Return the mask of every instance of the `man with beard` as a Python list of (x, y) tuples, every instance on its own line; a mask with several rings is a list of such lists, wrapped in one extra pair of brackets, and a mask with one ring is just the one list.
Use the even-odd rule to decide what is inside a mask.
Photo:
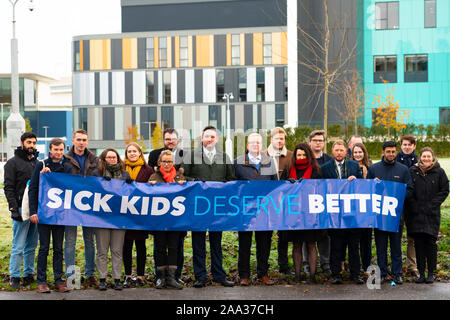
[(35, 251), (38, 241), (38, 236), (37, 225), (28, 220), (23, 221), (22, 216), (22, 200), (27, 184), (31, 177), (37, 160), (37, 154), (36, 145), (37, 139), (35, 134), (31, 132), (26, 132), (21, 137), (20, 147), (16, 148), (14, 157), (8, 160), (4, 167), (4, 189), (12, 219), (12, 224), (13, 238), (11, 251), (9, 271), (10, 271), (10, 285), (16, 290), (20, 289), (20, 285), (21, 265), (23, 260), (23, 286), (27, 286), (34, 282), (34, 273)]

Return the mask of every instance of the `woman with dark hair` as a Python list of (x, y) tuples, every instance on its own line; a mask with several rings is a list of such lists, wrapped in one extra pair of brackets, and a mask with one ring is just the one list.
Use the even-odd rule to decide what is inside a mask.
[[(148, 237), (149, 232), (144, 230), (126, 230), (123, 251), (123, 258), (125, 273), (124, 287), (131, 287), (134, 282), (136, 287), (144, 286), (144, 275), (146, 259), (146, 240)], [(125, 149), (125, 168), (133, 181), (145, 183), (148, 182), (149, 178), (154, 172), (152, 168), (145, 161), (141, 147), (136, 142), (130, 142)], [(136, 246), (136, 264), (137, 278), (135, 283), (131, 277), (132, 271), (132, 260), (133, 242)]]
[[(366, 272), (368, 267), (371, 265), (372, 255), (372, 234), (373, 232), (371, 228), (360, 228), (361, 235), (360, 240), (360, 253), (362, 265), (363, 270)], [(362, 171), (364, 179), (366, 178), (369, 168), (372, 164), (372, 160), (369, 160), (369, 156), (366, 147), (361, 143), (355, 143), (351, 151), (352, 153), (351, 160), (355, 160), (359, 165)]]
[[(183, 287), (176, 280), (175, 275), (177, 268), (179, 238), (183, 235), (183, 231), (154, 231), (155, 263), (159, 280), (155, 288), (160, 289), (168, 286), (177, 289), (182, 289)], [(172, 152), (169, 150), (163, 150), (158, 159), (158, 168), (154, 174), (153, 173), (149, 179), (149, 183), (153, 185), (157, 183), (177, 183), (182, 184), (187, 181), (183, 175), (184, 170), (181, 168), (177, 171), (174, 166), (174, 161)]]
[[(114, 289), (118, 290), (122, 290), (123, 286), (120, 280), (122, 272), (122, 258), (123, 246), (125, 234), (125, 230), (119, 229), (96, 228), (97, 260), (97, 268), (100, 281), (99, 284), (99, 290), (106, 290), (107, 288), (106, 278), (107, 274), (108, 250), (110, 248), (111, 254), (112, 270), (112, 274), (114, 281)], [(114, 148), (108, 148), (103, 151), (99, 157), (98, 168), (93, 173), (94, 176), (102, 177), (109, 181), (112, 179), (121, 179), (126, 180), (127, 184), (132, 182), (129, 174), (124, 170), (125, 166), (118, 153)]]
[[(315, 277), (317, 261), (317, 257), (316, 242), (323, 238), (326, 234), (326, 230), (291, 230), (280, 232), (280, 236), (286, 241), (293, 242), (293, 247), (292, 254), (297, 282), (301, 279), (302, 255), (302, 243), (306, 241), (308, 249), (308, 257), (310, 269), (310, 275), (309, 282), (315, 283)], [(291, 162), (283, 172), (281, 176), (280, 180), (299, 181), (303, 179), (319, 179), (322, 177), (321, 173), (321, 169), (308, 144), (304, 143), (296, 144)]]
[[(446, 173), (440, 166), (435, 157), (433, 150), (429, 147), (425, 147), (420, 151), (419, 162), (410, 168), (410, 172), (414, 187), (413, 197), (409, 198), (409, 209), (406, 213), (405, 220), (409, 235), (413, 237), (415, 245), (417, 264), (420, 276), (414, 281), (417, 283), (434, 283), (434, 278), (433, 274), (436, 268), (437, 258), (437, 247), (436, 243), (439, 231), (441, 214), (441, 205), (446, 199), (449, 193), (449, 182)], [(428, 271), (428, 275), (425, 279), (425, 274), (426, 264)]]

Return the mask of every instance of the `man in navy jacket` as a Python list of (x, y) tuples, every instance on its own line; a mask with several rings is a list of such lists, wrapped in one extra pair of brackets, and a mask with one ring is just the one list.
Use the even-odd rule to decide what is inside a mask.
[[(388, 141), (383, 144), (382, 160), (379, 162), (372, 165), (368, 170), (367, 179), (371, 179), (392, 181), (407, 184), (406, 198), (410, 198), (414, 189), (411, 177), (408, 169), (409, 168), (395, 160), (397, 155), (396, 142), (392, 141)], [(396, 284), (402, 284), (402, 269), (401, 232), (389, 232), (375, 229), (375, 237), (377, 256), (377, 261), (380, 268), (381, 276), (381, 282), (384, 282), (387, 274), (387, 251), (388, 241), (390, 242), (391, 254), (391, 260), (393, 279)], [(401, 226), (403, 222), (403, 215), (400, 223)]]
[[(333, 284), (342, 284), (341, 267), (341, 262), (345, 260), (346, 248), (348, 244), (350, 271), (351, 280), (358, 284), (364, 283), (360, 276), (360, 262), (359, 249), (360, 231), (356, 228), (350, 228), (346, 229), (328, 229), (331, 240), (330, 266), (333, 278)], [(357, 162), (346, 158), (347, 148), (344, 141), (338, 140), (334, 142), (332, 149), (333, 159), (329, 161), (322, 166), (323, 179), (346, 179), (350, 181), (363, 178), (362, 172)]]
[(38, 225), (39, 239), (39, 250), (37, 264), (37, 271), (38, 291), (41, 293), (49, 293), (50, 291), (47, 282), (47, 257), (49, 252), (50, 242), (50, 237), (53, 237), (53, 268), (54, 274), (55, 290), (59, 292), (65, 292), (69, 291), (64, 280), (62, 279), (63, 273), (63, 245), (65, 226), (61, 225), (54, 225), (40, 224), (37, 213), (38, 205), (39, 182), (41, 173), (51, 172), (55, 172), (71, 174), (72, 170), (72, 166), (69, 160), (64, 156), (65, 144), (62, 139), (55, 138), (50, 141), (49, 145), (50, 157), (44, 160), (45, 168), (42, 162), (37, 163), (32, 175), (29, 187), (29, 193), (30, 221)]

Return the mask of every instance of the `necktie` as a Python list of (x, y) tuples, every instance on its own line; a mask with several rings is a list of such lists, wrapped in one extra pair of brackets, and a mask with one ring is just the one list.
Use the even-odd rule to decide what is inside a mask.
[(208, 157), (211, 164), (213, 161), (213, 153), (211, 152), (209, 152)]
[(344, 178), (343, 177), (343, 164), (341, 163), (338, 164), (339, 169), (340, 179)]

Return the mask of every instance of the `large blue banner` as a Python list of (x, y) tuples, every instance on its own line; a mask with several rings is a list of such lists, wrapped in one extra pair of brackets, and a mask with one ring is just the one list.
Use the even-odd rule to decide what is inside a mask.
[(245, 181), (221, 182), (188, 182), (181, 186), (177, 184), (167, 184), (127, 183), (122, 180), (107, 181), (103, 178), (87, 177), (57, 173), (41, 174), (38, 215), (40, 223), (47, 224), (145, 230), (240, 231), (311, 229), (361, 228), (374, 228), (394, 232), (398, 230), (406, 189), (404, 184), (386, 181), (364, 180), (304, 180), (300, 182), (292, 183), (285, 181)]

